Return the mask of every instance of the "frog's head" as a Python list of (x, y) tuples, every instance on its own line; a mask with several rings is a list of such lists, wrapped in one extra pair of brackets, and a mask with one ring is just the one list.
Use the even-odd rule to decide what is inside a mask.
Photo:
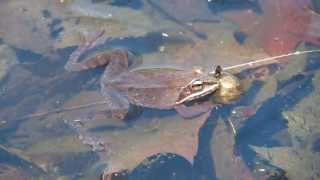
[(178, 99), (176, 102), (176, 104), (180, 104), (192, 101), (198, 99), (199, 99), (208, 95), (211, 94), (217, 90), (219, 86), (219, 82), (217, 78), (208, 76), (202, 76), (204, 77), (199, 77), (194, 79), (181, 89), (179, 94)]
[(192, 101), (206, 96), (210, 94), (214, 94), (214, 98), (215, 102), (226, 103), (236, 98), (240, 95), (240, 83), (238, 79), (230, 73), (222, 71), (224, 70), (219, 66), (217, 66), (214, 71), (208, 73), (198, 77), (194, 79), (181, 89), (178, 99), (175, 104), (179, 104)]

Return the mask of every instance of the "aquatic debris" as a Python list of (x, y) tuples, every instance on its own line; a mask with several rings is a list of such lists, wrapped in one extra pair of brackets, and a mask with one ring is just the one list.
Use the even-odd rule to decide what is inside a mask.
[[(81, 19), (83, 17), (90, 17), (97, 20), (100, 19), (104, 19), (104, 21), (111, 22), (108, 20), (111, 20), (118, 23), (114, 24), (118, 27), (121, 26), (126, 33), (127, 34), (123, 34), (123, 31), (111, 33), (113, 37), (118, 37), (120, 32), (124, 36), (142, 35), (155, 29), (152, 27), (153, 23), (147, 15), (144, 12), (129, 8), (123, 8), (119, 6), (115, 6), (106, 1), (98, 3), (92, 3), (91, 1), (83, 0), (73, 0), (72, 4), (67, 8), (70, 10), (78, 17)], [(93, 30), (102, 27), (98, 25), (100, 24), (96, 24), (93, 29), (90, 28), (86, 30)], [(71, 28), (73, 31), (77, 29)], [(108, 28), (113, 28), (112, 26)], [(157, 31), (159, 27), (158, 25)]]
[(318, 139), (317, 139), (313, 142), (312, 147), (312, 151), (316, 152), (320, 152), (320, 138)]
[(234, 134), (229, 131), (225, 123), (221, 118), (215, 123), (217, 123), (212, 133), (212, 139), (210, 144), (211, 146), (211, 154), (214, 160), (215, 167), (215, 171), (219, 179), (245, 179), (247, 180), (254, 179), (254, 176), (251, 171), (243, 161), (241, 157), (235, 154), (236, 153), (234, 149), (235, 147), (235, 138)]
[(215, 15), (211, 13), (209, 9), (206, 1), (188, 0), (165, 0), (159, 1), (151, 0), (147, 0), (148, 3), (153, 6), (155, 11), (162, 11), (159, 13), (165, 13), (178, 21), (185, 23), (192, 22), (190, 23), (197, 21), (197, 20), (201, 21), (201, 19), (205, 20), (209, 20), (211, 17), (212, 19), (211, 20), (216, 20)]
[[(50, 38), (50, 29), (48, 25), (52, 19), (44, 19), (42, 15), (42, 10), (51, 6), (53, 11), (54, 9), (53, 5), (51, 5), (49, 1), (33, 0), (28, 2), (22, 1), (0, 1), (0, 16), (5, 18), (0, 18), (0, 35), (4, 42), (10, 45), (18, 48), (31, 50), (40, 53), (46, 53), (50, 51), (54, 41)], [(63, 15), (62, 11), (60, 11), (59, 16)], [(56, 15), (56, 12), (53, 12), (54, 16)], [(35, 3), (38, 6), (34, 6)]]
[[(294, 143), (298, 145), (303, 142), (308, 141), (308, 138), (320, 134), (320, 125), (319, 127), (320, 122), (319, 119), (320, 115), (320, 111), (318, 103), (320, 102), (319, 89), (315, 88), (313, 92), (298, 103), (295, 107), (290, 110), (283, 112), (283, 117), (287, 120), (288, 124), (288, 129)], [(313, 83), (315, 87), (318, 86), (319, 81), (320, 80), (315, 78)]]
[(247, 37), (248, 36), (244, 33), (240, 31), (235, 31), (233, 35), (234, 35), (234, 37), (239, 44), (244, 44)]
[[(192, 166), (187, 160), (180, 156), (176, 154), (170, 153), (159, 153), (161, 154), (156, 154), (146, 158), (135, 168), (130, 172), (129, 176), (130, 180), (151, 180), (149, 179), (157, 180), (161, 180), (165, 179), (169, 180), (174, 179), (183, 179), (188, 180), (193, 175)], [(157, 175), (160, 171), (161, 175)]]
[[(296, 90), (300, 87), (304, 87), (304, 84), (308, 81), (309, 77), (314, 71), (306, 72), (302, 72), (305, 66), (305, 62), (300, 59), (301, 58), (292, 57), (287, 65), (278, 72), (272, 75), (268, 75), (262, 82), (260, 78), (253, 77), (252, 80), (258, 80), (258, 82), (251, 84), (251, 88), (258, 89), (258, 93), (257, 91), (255, 97), (248, 105), (244, 105), (238, 106), (233, 108), (229, 120), (235, 125), (236, 129), (240, 129), (246, 120), (251, 117), (255, 115), (257, 111), (263, 104), (265, 102), (269, 99), (276, 96), (281, 97), (287, 97), (291, 93)], [(255, 74), (255, 68), (250, 69), (250, 74)], [(294, 53), (290, 55), (296, 56)], [(244, 76), (248, 76), (245, 72)], [(271, 68), (270, 66), (266, 68)]]
[(320, 163), (319, 155), (311, 152), (305, 149), (300, 149), (289, 147), (267, 147), (269, 148), (261, 147), (252, 147), (256, 152), (264, 158), (273, 164), (284, 169), (286, 173), (287, 179), (319, 179), (320, 177), (319, 171), (320, 167), (319, 165)]
[[(282, 112), (282, 117), (285, 119), (288, 129), (286, 129), (289, 133), (290, 146), (274, 147), (257, 147), (253, 146), (253, 149), (261, 156), (273, 164), (285, 170), (286, 176), (290, 179), (318, 179), (320, 176), (319, 172), (320, 166), (320, 158), (313, 148), (316, 141), (319, 136), (320, 131), (319, 122), (319, 101), (320, 103), (319, 94), (319, 75), (319, 71), (313, 71), (309, 72), (304, 72), (306, 75), (298, 75), (286, 83), (282, 83), (277, 94), (286, 98), (288, 101), (285, 107), (291, 107)], [(298, 101), (294, 99), (298, 97), (292, 97), (290, 93), (297, 91), (299, 92), (299, 86), (304, 87), (300, 91), (300, 96), (304, 98)], [(312, 85), (306, 83), (306, 81), (310, 83), (310, 79), (313, 75)], [(294, 101), (297, 101), (295, 105)]]
[[(83, 145), (81, 141), (68, 129), (64, 122), (60, 121), (65, 126), (60, 128), (61, 135), (58, 135), (49, 137), (42, 132), (38, 133), (44, 137), (38, 138), (36, 133), (32, 130), (39, 131), (39, 130), (28, 124), (29, 133), (28, 130), (24, 130), (32, 136), (27, 136), (27, 146), (18, 150), (23, 151), (23, 154), (27, 156), (29, 161), (31, 161), (35, 164), (43, 169), (52, 178), (56, 179), (60, 176), (77, 176), (83, 173), (89, 173), (90, 169), (98, 159), (98, 155), (89, 148)], [(15, 143), (19, 143), (19, 141), (17, 142), (14, 137), (9, 137), (8, 140), (14, 146), (20, 147), (20, 144), (16, 145)], [(19, 127), (17, 136), (21, 135), (21, 129)], [(34, 120), (33, 124), (40, 121)], [(45, 119), (47, 123), (50, 119), (49, 120)]]
[(315, 25), (319, 23), (319, 18), (317, 18), (305, 8), (311, 6), (311, 5), (309, 0), (284, 0), (280, 1), (276, 0), (265, 0), (260, 2), (263, 12), (263, 13), (260, 17), (251, 11), (234, 12), (226, 13), (225, 16), (231, 19), (240, 26), (240, 30), (252, 38), (258, 45), (264, 49), (264, 51), (270, 55), (277, 55), (292, 52), (300, 42), (310, 42), (319, 45), (319, 33), (311, 34), (309, 33), (319, 28)]
[(312, 1), (313, 9), (316, 13), (320, 13), (320, 2), (317, 0), (310, 0)]
[(202, 39), (206, 39), (207, 35), (206, 34), (199, 31), (198, 31), (194, 28), (192, 23), (203, 20), (206, 21), (215, 23), (219, 22), (215, 16), (210, 12), (207, 5), (205, 1), (187, 0), (164, 0), (160, 1), (149, 0), (145, 1), (152, 6), (155, 11), (159, 12), (159, 14), (169, 19), (175, 23), (181, 26), (187, 30), (191, 32), (199, 38)]
[(18, 63), (17, 58), (14, 51), (8, 46), (0, 43), (0, 81), (3, 80), (3, 79), (9, 71), (14, 65)]
[[(195, 118), (190, 121), (184, 120), (176, 116), (169, 115), (165, 115), (160, 118), (152, 112), (146, 112), (139, 116), (139, 120), (131, 125), (126, 124), (125, 122), (110, 118), (103, 110), (108, 110), (107, 106), (103, 105), (91, 107), (91, 110), (86, 109), (74, 110), (71, 112), (61, 113), (60, 116), (74, 130), (79, 141), (84, 141), (85, 147), (90, 147), (98, 153), (100, 158), (99, 164), (107, 164), (106, 173), (120, 172), (125, 169), (132, 170), (147, 157), (158, 153), (171, 152), (182, 156), (192, 162), (197, 149), (198, 139), (198, 130), (209, 115), (210, 112)], [(84, 93), (80, 97), (76, 97), (65, 105), (66, 108), (79, 104), (83, 104), (89, 101), (97, 101), (102, 98), (101, 95), (93, 99), (91, 93)], [(96, 91), (95, 95), (100, 95)]]
[(210, 9), (213, 13), (217, 13), (225, 11), (229, 11), (241, 9), (248, 9), (252, 10), (256, 12), (261, 12), (261, 8), (259, 6), (258, 0), (208, 0), (208, 5)]
[(130, 7), (134, 9), (139, 9), (143, 6), (141, 0), (91, 0), (92, 3), (101, 3), (105, 2), (113, 6), (126, 7)]
[[(21, 176), (28, 179), (31, 178), (31, 179), (36, 178), (45, 178), (47, 177), (47, 173), (40, 167), (18, 154), (14, 152), (14, 150), (7, 148), (2, 145), (0, 145), (0, 157), (1, 155), (0, 163), (0, 179), (4, 178), (8, 175), (6, 173), (2, 173), (3, 168), (7, 170), (4, 172), (6, 172), (11, 175), (9, 170), (13, 170), (12, 171), (17, 173), (17, 174), (13, 176)], [(8, 169), (4, 168), (7, 167)]]
[(7, 164), (1, 163), (0, 164), (0, 179), (7, 180), (5, 179), (18, 180), (24, 180), (30, 178), (31, 178), (27, 173), (17, 167), (12, 166)]
[(112, 149), (111, 153), (108, 156), (102, 155), (101, 158), (110, 165), (105, 169), (104, 174), (119, 172), (123, 170), (128, 170), (130, 171), (143, 161), (147, 157), (157, 154), (168, 153), (176, 154), (183, 157), (191, 163), (193, 163), (194, 157), (197, 152), (198, 140), (198, 133), (199, 129), (207, 119), (211, 112), (207, 112), (189, 121), (184, 120), (175, 116), (165, 116), (160, 119), (156, 117), (142, 116), (142, 122), (135, 125), (134, 127), (125, 129), (118, 132), (106, 131), (98, 133), (101, 137), (108, 138)]

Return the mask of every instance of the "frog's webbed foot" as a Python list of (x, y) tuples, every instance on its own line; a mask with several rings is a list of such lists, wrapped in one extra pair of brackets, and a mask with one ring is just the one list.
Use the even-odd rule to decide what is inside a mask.
[(96, 45), (97, 40), (104, 34), (104, 29), (93, 34), (87, 38), (86, 39), (85, 43), (81, 45), (71, 54), (67, 63), (64, 68), (68, 71), (80, 71), (85, 70), (90, 68), (87, 63), (86, 61), (80, 62), (78, 62), (80, 58), (81, 54), (82, 55), (88, 50), (92, 48)]
[(188, 119), (191, 118), (198, 116), (209, 111), (213, 108), (213, 104), (209, 101), (205, 101), (207, 102), (203, 102), (200, 104), (194, 104), (191, 106), (187, 106), (183, 104), (176, 105), (175, 107), (174, 107), (179, 114), (180, 115), (184, 118)]
[[(86, 42), (78, 47), (70, 56), (65, 68), (68, 71), (78, 71), (96, 68), (96, 67), (100, 66), (109, 65), (106, 71), (110, 75), (116, 75), (120, 72), (127, 71), (129, 66), (133, 66), (140, 63), (141, 57), (125, 49), (110, 49), (102, 52), (98, 52), (88, 57), (81, 61), (80, 62), (80, 57), (89, 50), (95, 46), (98, 39), (103, 35), (104, 31), (99, 31), (87, 38)], [(136, 61), (131, 62), (132, 58)]]
[(70, 127), (74, 129), (77, 134), (79, 140), (85, 145), (91, 146), (90, 147), (92, 151), (101, 152), (110, 152), (110, 148), (108, 142), (102, 138), (99, 137), (91, 133), (90, 132), (86, 126), (86, 122), (91, 120), (75, 119), (77, 120), (65, 120), (65, 123), (69, 125)]

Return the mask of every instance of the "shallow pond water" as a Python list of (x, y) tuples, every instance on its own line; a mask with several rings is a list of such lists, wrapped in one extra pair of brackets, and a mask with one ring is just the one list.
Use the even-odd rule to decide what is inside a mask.
[[(191, 71), (195, 66), (211, 71), (217, 64), (226, 67), (272, 56), (320, 48), (320, 11), (318, 0), (246, 0), (221, 0), (211, 1), (189, 0), (46, 0), (13, 1), (2, 0), (0, 4), (0, 100), (0, 179), (106, 179), (155, 180), (272, 179), (320, 179), (320, 95), (320, 54), (316, 52), (289, 56), (259, 67), (249, 66), (231, 71), (240, 81), (243, 93), (236, 99), (231, 100), (220, 98), (216, 92), (187, 106), (210, 101), (210, 110), (191, 118), (184, 118), (168, 105), (164, 108), (148, 97), (159, 97), (159, 93), (164, 93), (163, 98), (174, 98), (175, 91), (164, 87), (179, 88), (186, 77), (175, 74), (173, 68), (184, 72)], [(81, 55), (80, 60), (118, 47), (133, 52), (130, 70), (147, 74), (147, 69), (158, 69), (160, 73), (156, 82), (146, 78), (133, 73), (126, 75), (125, 81), (117, 77), (109, 79), (108, 83), (121, 83), (121, 88), (131, 92), (138, 89), (135, 97), (148, 99), (139, 104), (132, 100), (128, 112), (121, 118), (115, 116), (112, 108), (104, 100), (106, 95), (100, 93), (100, 79), (103, 74), (104, 67), (78, 72), (67, 72), (64, 67), (71, 54), (90, 41), (91, 35), (104, 31), (93, 47)], [(123, 111), (121, 107), (114, 112)], [(170, 101), (162, 98), (163, 103)]]

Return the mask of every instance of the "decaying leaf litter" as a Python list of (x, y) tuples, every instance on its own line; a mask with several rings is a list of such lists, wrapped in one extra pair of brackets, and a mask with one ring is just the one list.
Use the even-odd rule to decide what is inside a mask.
[[(52, 103), (51, 104), (56, 107), (62, 104), (61, 100), (60, 103), (56, 104), (55, 100), (52, 100)], [(203, 45), (200, 46), (201, 42), (197, 42), (197, 45), (199, 48), (200, 49), (198, 50), (203, 49), (199, 47), (203, 47), (205, 46)], [(50, 129), (55, 126), (53, 125), (56, 123), (51, 123), (51, 127), (49, 126), (48, 125), (47, 129)], [(196, 54), (198, 53), (194, 53), (195, 60), (196, 59), (198, 59), (199, 55)], [(35, 102), (33, 98), (31, 97), (30, 99), (29, 97), (29, 102)], [(180, 47), (183, 47), (178, 49), (186, 49), (190, 48), (189, 49), (191, 48), (187, 46), (185, 46), (189, 48), (186, 48), (182, 46)], [(55, 98), (57, 99), (62, 98), (60, 99), (65, 99), (62, 97), (57, 97)], [(148, 58), (146, 57), (144, 57), (144, 59), (148, 61)], [(62, 85), (57, 85), (58, 89), (59, 89), (59, 86), (61, 87)], [(50, 110), (52, 107), (51, 108), (49, 104), (49, 106), (50, 107), (46, 108)], [(48, 85), (46, 85), (45, 84), (43, 89), (46, 89), (44, 88)], [(92, 87), (90, 83), (87, 85)], [(236, 56), (237, 53), (235, 52), (234, 56)], [(98, 89), (98, 86), (95, 86), (96, 89)], [(160, 57), (164, 55), (159, 54), (160, 56)], [(36, 89), (33, 85), (34, 90), (36, 90)], [(234, 47), (234, 43), (233, 45), (230, 47)], [(53, 78), (52, 82), (55, 82)], [(82, 83), (79, 83), (79, 87), (80, 85)], [(27, 129), (27, 127), (23, 127), (26, 129)], [(151, 62), (150, 65), (151, 63), (152, 65), (152, 61), (149, 61)], [(43, 109), (39, 110), (42, 111), (43, 111)], [(38, 81), (37, 79), (34, 81)], [(36, 96), (34, 98), (37, 99)], [(21, 107), (22, 108), (23, 108), (22, 104)], [(45, 122), (42, 124), (46, 124)], [(24, 134), (28, 134), (30, 133), (26, 133)], [(229, 45), (231, 44), (226, 43)], [(171, 58), (166, 57), (169, 59)], [(94, 82), (90, 82), (93, 83), (94, 85)], [(211, 62), (210, 62), (211, 64), (213, 63)], [(20, 70), (16, 71), (19, 72), (19, 71)], [(88, 79), (90, 79), (89, 76)], [(41, 127), (38, 128), (41, 129)], [(56, 134), (58, 134), (57, 131)], [(181, 55), (179, 56), (182, 57)], [(231, 64), (226, 64), (229, 65)], [(74, 80), (69, 80), (72, 81)], [(25, 86), (20, 86), (23, 87)], [(213, 40), (212, 38), (211, 40)], [(183, 52), (182, 50), (181, 52)], [(152, 60), (152, 58), (150, 59)], [(182, 59), (184, 58), (180, 58)], [(81, 79), (80, 77), (79, 79)], [(56, 99), (54, 98), (52, 98), (54, 99)], [(38, 101), (40, 101), (39, 99)], [(28, 129), (27, 131), (29, 131)], [(238, 49), (239, 51), (239, 48)], [(151, 57), (151, 54), (150, 55)], [(97, 81), (97, 78), (96, 79)], [(32, 85), (31, 86), (32, 88)], [(54, 92), (54, 89), (53, 90)], [(32, 93), (32, 90), (31, 91)]]

